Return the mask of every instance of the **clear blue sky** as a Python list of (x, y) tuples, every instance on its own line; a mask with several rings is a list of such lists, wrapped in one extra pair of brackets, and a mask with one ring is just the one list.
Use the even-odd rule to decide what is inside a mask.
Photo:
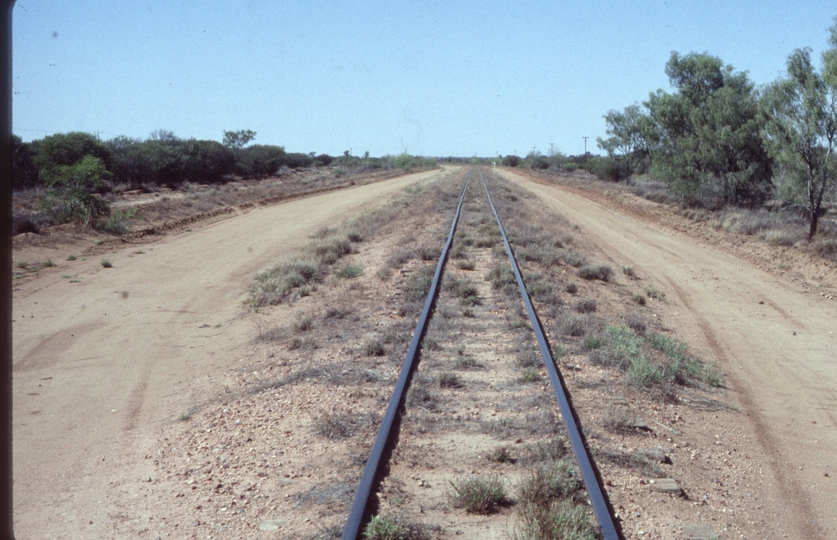
[(644, 100), (656, 88), (670, 89), (663, 68), (671, 52), (709, 52), (762, 85), (779, 77), (793, 48), (812, 47), (818, 60), (837, 11), (835, 0), (783, 0), (479, 1), (189, 0), (17, 0), (13, 17), (14, 132), (26, 141), (65, 131), (98, 132), (104, 140), (121, 134), (144, 139), (155, 129), (168, 129), (181, 137), (220, 140), (224, 130), (253, 129), (258, 143), (283, 145), (290, 151), (384, 155), (404, 151), (424, 155), (484, 156), (554, 149), (573, 154), (583, 152), (583, 136), (589, 136), (588, 149), (596, 152), (595, 137), (605, 135), (604, 113)]

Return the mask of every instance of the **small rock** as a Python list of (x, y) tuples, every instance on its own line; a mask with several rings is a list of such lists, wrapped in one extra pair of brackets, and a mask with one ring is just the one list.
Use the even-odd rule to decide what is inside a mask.
[(680, 540), (707, 540), (717, 538), (719, 538), (712, 527), (697, 525), (682, 525)]
[(659, 447), (650, 447), (646, 448), (637, 448), (636, 454), (643, 457), (655, 462), (664, 463), (667, 461), (667, 457), (663, 449)]
[(259, 525), (259, 529), (267, 531), (270, 530), (277, 530), (285, 526), (289, 522), (286, 520), (265, 520)]
[(626, 427), (643, 430), (652, 431), (647, 425), (642, 418), (638, 417), (628, 418), (626, 422)]
[(672, 494), (681, 494), (682, 490), (675, 480), (668, 478), (662, 478), (658, 479), (650, 480), (650, 489), (653, 491)]

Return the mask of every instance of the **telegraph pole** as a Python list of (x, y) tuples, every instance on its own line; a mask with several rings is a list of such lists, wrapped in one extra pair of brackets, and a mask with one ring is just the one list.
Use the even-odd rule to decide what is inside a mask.
[(586, 165), (587, 151), (587, 140), (589, 136), (584, 136), (582, 137), (584, 140), (584, 162)]

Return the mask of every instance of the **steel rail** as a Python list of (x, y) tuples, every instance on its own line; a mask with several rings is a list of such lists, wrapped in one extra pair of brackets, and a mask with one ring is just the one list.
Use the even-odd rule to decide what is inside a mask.
[(451, 246), (465, 195), (472, 175), (471, 171), (462, 192), (446, 243), (439, 259), (431, 286), (401, 370), (376, 439), (367, 462), (346, 523), (342, 538), (344, 540), (355, 540), (359, 536), (366, 514), (370, 495), (380, 468), (382, 459), (391, 439), (391, 431), (402, 405), (404, 396), (427, 324), (437, 293), (446, 259)]
[(525, 306), (538, 342), (567, 430), (569, 439), (578, 463), (586, 489), (601, 529), (603, 540), (618, 540), (620, 536), (617, 531), (611, 512), (583, 439), (565, 388), (556, 366), (541, 325), (530, 299), (512, 249), (481, 172), (479, 172), (481, 181), (497, 223)]

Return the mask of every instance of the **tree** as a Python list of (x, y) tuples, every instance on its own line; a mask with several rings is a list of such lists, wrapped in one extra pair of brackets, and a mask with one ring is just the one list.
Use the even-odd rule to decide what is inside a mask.
[(216, 141), (190, 139), (183, 142), (179, 156), (182, 166), (182, 179), (197, 183), (216, 183), (221, 181), (223, 177), (234, 172), (236, 161), (236, 157), (234, 151)]
[(240, 130), (236, 131), (224, 131), (223, 144), (228, 147), (235, 149), (240, 149), (250, 142), (255, 139), (256, 132), (249, 130)]
[(51, 169), (44, 179), (49, 188), (45, 196), (39, 200), (39, 206), (60, 223), (78, 221), (87, 226), (90, 221), (109, 214), (110, 210), (108, 203), (94, 193), (95, 189), (106, 185), (106, 180), (110, 178), (110, 174), (100, 159), (91, 155), (87, 155), (72, 165), (60, 165)]
[(93, 135), (82, 132), (70, 132), (65, 134), (58, 134), (47, 136), (38, 142), (33, 160), (42, 175), (48, 175), (52, 169), (61, 166), (72, 166), (87, 155), (98, 158), (106, 168), (110, 166), (111, 158), (110, 149)]
[(643, 133), (643, 122), (648, 120), (638, 105), (634, 104), (625, 108), (623, 112), (612, 110), (607, 113), (604, 117), (608, 126), (606, 132), (610, 137), (606, 139), (597, 138), (597, 143), (600, 148), (606, 151), (612, 158), (617, 151), (622, 155), (625, 165), (625, 175), (626, 183), (630, 184), (631, 178), (636, 167), (636, 162), (644, 157), (647, 152), (647, 145)]
[(834, 185), (837, 174), (837, 163), (834, 152), (837, 141), (837, 21), (831, 29), (830, 42), (833, 48), (823, 54), (823, 74), (818, 73), (811, 62), (810, 49), (797, 49), (789, 57), (787, 63), (787, 77), (774, 82), (765, 94), (764, 105), (768, 118), (765, 131), (765, 139), (777, 161), (782, 164), (796, 182), (805, 186), (806, 198), (805, 205), (809, 218), (809, 240), (816, 235), (824, 195), (829, 187)]
[(517, 167), (522, 161), (521, 157), (514, 155), (506, 155), (502, 160), (502, 165), (510, 167)]
[(274, 175), (284, 163), (286, 155), (284, 148), (280, 146), (266, 145), (252, 145), (237, 152), (235, 172), (243, 178), (265, 178)]
[(28, 143), (24, 143), (19, 136), (12, 135), (12, 167), (13, 189), (23, 189), (35, 187), (38, 183), (39, 177), (39, 173), (33, 159), (33, 153), (32, 145)]
[(763, 119), (759, 112), (758, 96), (746, 73), (735, 72), (731, 66), (724, 66), (719, 58), (705, 54), (692, 53), (682, 57), (674, 51), (666, 67), (666, 74), (677, 91), (671, 95), (658, 89), (644, 104), (649, 111), (648, 120), (641, 122), (641, 132), (647, 143), (652, 165), (651, 174), (670, 183), (675, 193), (685, 202), (710, 199), (717, 202), (747, 206), (754, 206), (764, 201), (773, 189), (771, 161), (761, 135)]

